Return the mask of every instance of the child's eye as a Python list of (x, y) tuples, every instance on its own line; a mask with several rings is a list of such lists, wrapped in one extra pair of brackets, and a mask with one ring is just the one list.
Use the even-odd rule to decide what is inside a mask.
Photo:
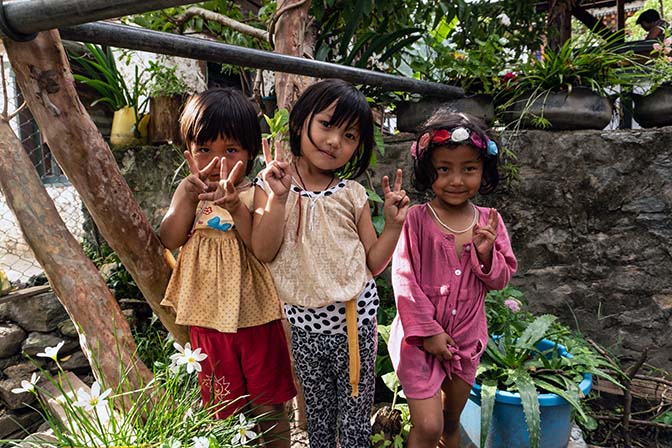
[(205, 147), (201, 147), (197, 149), (197, 153), (207, 153), (209, 152), (209, 148)]
[(471, 166), (467, 166), (469, 167), (465, 167), (465, 172), (472, 173), (470, 172), (475, 172), (477, 169), (477, 167)]
[(233, 154), (237, 152), (237, 148), (233, 147), (230, 147), (226, 149), (226, 153), (229, 154)]
[(448, 172), (448, 168), (446, 167), (439, 167), (435, 169), (438, 171), (436, 172), (444, 173)]
[(358, 139), (357, 135), (353, 133), (349, 133), (349, 132), (345, 134), (345, 136), (346, 138), (353, 141), (357, 141)]
[(321, 123), (320, 124), (325, 127), (328, 128), (332, 127), (331, 126), (331, 123), (329, 121), (323, 120), (319, 122)]

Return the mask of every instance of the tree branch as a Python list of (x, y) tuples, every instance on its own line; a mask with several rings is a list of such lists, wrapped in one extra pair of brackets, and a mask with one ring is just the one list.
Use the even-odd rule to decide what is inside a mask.
[(215, 22), (239, 32), (265, 42), (269, 42), (269, 32), (240, 22), (230, 18), (231, 17), (198, 7), (190, 7), (181, 15), (175, 19), (180, 30), (182, 30), (186, 22), (195, 17), (200, 17), (206, 20)]

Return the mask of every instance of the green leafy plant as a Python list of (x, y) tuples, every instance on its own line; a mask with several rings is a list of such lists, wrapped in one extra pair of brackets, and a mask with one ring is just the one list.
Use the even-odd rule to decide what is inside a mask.
[(649, 85), (646, 91), (650, 94), (663, 85), (670, 85), (672, 82), (672, 37), (668, 37), (662, 42), (657, 42), (653, 44), (653, 48), (652, 57), (644, 63), (643, 70), (646, 75), (646, 81)]
[(91, 103), (91, 107), (101, 103), (107, 104), (112, 110), (116, 111), (127, 106), (133, 109), (136, 121), (136, 128), (146, 109), (148, 98), (141, 100), (141, 96), (145, 93), (147, 81), (142, 78), (144, 71), (140, 72), (137, 66), (135, 67), (133, 84), (130, 90), (118, 68), (111, 48), (90, 44), (86, 44), (89, 55), (80, 56), (70, 55), (72, 59), (79, 63), (86, 74), (73, 74), (75, 80), (91, 87), (98, 92), (99, 98)]
[(550, 94), (556, 92), (570, 92), (577, 87), (585, 87), (602, 96), (609, 96), (611, 89), (620, 86), (631, 87), (642, 79), (643, 73), (632, 52), (625, 51), (617, 41), (617, 35), (604, 42), (596, 33), (591, 35), (567, 40), (558, 50), (546, 49), (539, 58), (532, 58), (513, 67), (513, 74), (506, 76), (497, 97), (500, 111), (504, 111), (517, 104), (523, 104), (521, 118), (513, 123), (518, 128), (523, 120), (530, 120), (536, 127), (547, 128), (552, 124), (544, 117), (542, 105), (540, 116), (531, 112), (532, 105), (539, 101), (543, 105)]
[[(477, 381), (481, 386), (481, 447), (485, 444), (495, 404), (496, 389), (519, 393), (526, 419), (531, 446), (535, 448), (539, 446), (540, 430), (540, 413), (538, 401), (538, 393), (554, 393), (565, 399), (573, 409), (580, 423), (589, 428), (597, 426), (586, 412), (581, 401), (581, 392), (578, 385), (586, 372), (619, 384), (607, 371), (620, 371), (617, 367), (602, 356), (592, 351), (579, 336), (574, 334), (566, 327), (558, 323), (556, 316), (546, 315), (534, 317), (523, 309), (524, 298), (521, 292), (510, 287), (503, 291), (490, 293), (486, 301), (489, 328), (499, 333), (489, 340), (485, 353), (477, 371)], [(539, 350), (538, 345), (544, 338), (556, 344), (549, 350)], [(559, 344), (566, 344), (571, 356), (561, 356)]]
[[(177, 446), (212, 447), (230, 447), (243, 445), (248, 441), (255, 443), (259, 436), (253, 429), (256, 423), (254, 419), (248, 420), (241, 414), (220, 421), (212, 417), (224, 405), (202, 404), (196, 373), (201, 369), (199, 364), (206, 356), (198, 349), (192, 350), (188, 343), (183, 347), (176, 343), (172, 344), (177, 352), (155, 363), (153, 379), (140, 390), (127, 390), (126, 381), (122, 379), (120, 386), (114, 390), (101, 381), (94, 382), (89, 391), (81, 387), (76, 390), (59, 363), (58, 352), (63, 343), (53, 347), (48, 347), (39, 356), (51, 358), (58, 368), (55, 375), (40, 367), (40, 374), (34, 373), (29, 381), (22, 381), (22, 387), (12, 390), (17, 394), (33, 394), (36, 398), (43, 417), (50, 427), (56, 441), (31, 442), (31, 446), (60, 447), (85, 446), (89, 447), (114, 446), (173, 447)], [(59, 417), (46, 402), (54, 400), (59, 404), (63, 412)], [(125, 375), (134, 375), (134, 371), (121, 363), (118, 370)], [(82, 334), (80, 341), (83, 350), (87, 350), (86, 339)], [(21, 441), (4, 441), (14, 446), (24, 446)], [(164, 338), (165, 352), (172, 341)], [(40, 376), (53, 386), (46, 387)]]
[(178, 96), (183, 95), (188, 92), (189, 88), (185, 81), (181, 77), (176, 74), (176, 67), (168, 67), (159, 63), (154, 61), (150, 61), (147, 71), (150, 75), (151, 80), (151, 84), (149, 88), (149, 95), (153, 97), (162, 96)]

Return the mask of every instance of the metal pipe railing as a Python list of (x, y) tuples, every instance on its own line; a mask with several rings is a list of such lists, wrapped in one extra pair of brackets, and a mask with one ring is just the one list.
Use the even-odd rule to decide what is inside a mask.
[(432, 82), (424, 81), (346, 66), (231, 45), (219, 42), (105, 22), (98, 22), (59, 29), (62, 38), (117, 47), (215, 62), (322, 78), (339, 78), (353, 83), (379, 87), (389, 91), (403, 91), (449, 99), (463, 97), (465, 92), (460, 88)]
[(187, 4), (196, 3), (193, 0), (54, 0), (5, 0), (0, 2), (0, 29), (9, 39), (23, 36), (27, 38), (39, 31), (92, 22), (105, 19), (113, 18)]

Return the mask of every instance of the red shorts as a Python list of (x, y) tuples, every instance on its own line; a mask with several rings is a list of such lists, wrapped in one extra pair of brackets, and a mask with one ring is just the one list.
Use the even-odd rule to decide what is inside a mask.
[(232, 414), (250, 401), (257, 405), (275, 405), (284, 403), (296, 395), (287, 344), (281, 320), (276, 320), (262, 325), (239, 329), (237, 333), (223, 333), (216, 330), (200, 327), (190, 327), (190, 337), (193, 348), (200, 348), (208, 357), (201, 364), (202, 370), (199, 374), (199, 382), (204, 403), (211, 403), (211, 391), (214, 387), (214, 403), (220, 403), (247, 396), (245, 399), (239, 399), (217, 412), (216, 417), (222, 419)]

